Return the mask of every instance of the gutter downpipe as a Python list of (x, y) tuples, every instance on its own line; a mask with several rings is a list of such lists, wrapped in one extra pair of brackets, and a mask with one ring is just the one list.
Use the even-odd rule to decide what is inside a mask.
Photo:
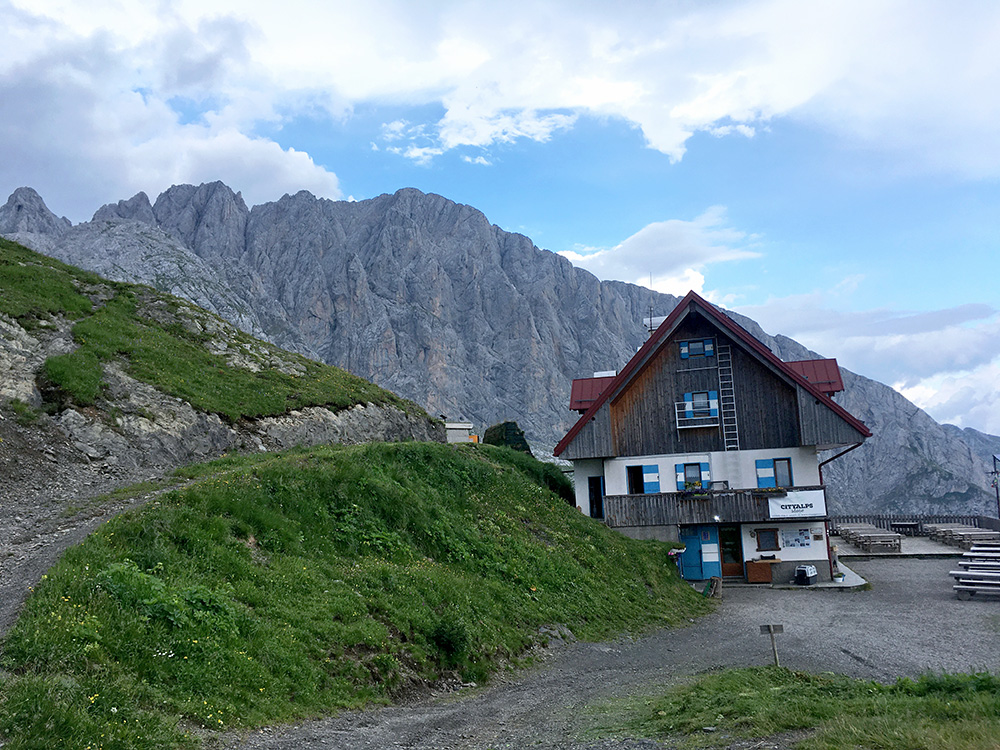
[[(862, 441), (853, 445), (831, 457), (819, 463), (818, 467), (820, 484), (824, 487), (824, 500), (825, 498), (825, 485), (823, 481), (823, 475), (822, 470), (824, 465), (833, 461), (861, 446)], [(833, 558), (830, 540), (829, 519), (825, 520), (826, 532), (826, 536), (828, 551), (828, 560), (831, 578), (833, 577)]]

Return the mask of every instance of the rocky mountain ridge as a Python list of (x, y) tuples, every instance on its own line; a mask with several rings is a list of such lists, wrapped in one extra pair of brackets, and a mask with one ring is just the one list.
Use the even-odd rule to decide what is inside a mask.
[[(282, 347), (349, 370), (441, 414), (469, 419), (482, 428), (505, 419), (517, 420), (535, 448), (551, 447), (575, 419), (567, 407), (571, 379), (622, 366), (646, 337), (641, 321), (650, 314), (667, 315), (679, 299), (620, 282), (602, 282), (555, 254), (536, 248), (529, 238), (499, 229), (476, 209), (409, 188), (361, 202), (328, 201), (303, 192), (252, 208), (223, 183), (173, 186), (151, 203), (145, 194), (99, 208), (93, 220), (73, 227), (51, 214), (34, 191), (20, 188), (0, 210), (0, 232), (43, 252), (116, 279), (141, 282), (189, 298), (242, 328)], [(876, 436), (825, 469), (832, 509), (977, 512), (995, 509), (983, 449), (999, 438), (942, 426), (886, 385), (845, 371), (846, 390), (837, 400), (867, 423)], [(768, 336), (755, 322), (734, 314), (734, 318), (785, 360), (818, 356), (788, 338)]]

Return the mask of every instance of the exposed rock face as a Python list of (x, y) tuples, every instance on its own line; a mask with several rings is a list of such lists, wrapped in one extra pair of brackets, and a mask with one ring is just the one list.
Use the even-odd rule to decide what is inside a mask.
[(12, 193), (7, 202), (0, 210), (0, 233), (6, 236), (22, 233), (32, 233), (44, 235), (61, 235), (71, 229), (71, 222), (64, 217), (58, 217), (50, 211), (36, 191), (27, 187), (20, 187)]
[(156, 227), (156, 219), (148, 197), (144, 192), (140, 192), (127, 201), (123, 200), (114, 205), (108, 204), (99, 209), (92, 218), (95, 223), (100, 222), (120, 220), (132, 220), (141, 222)]
[[(28, 331), (15, 320), (0, 314), (0, 407), (17, 400), (28, 407), (31, 419), (19, 435), (8, 431), (7, 437), (32, 442), (35, 433), (45, 433), (44, 443), (67, 460), (108, 473), (138, 476), (137, 470), (164, 469), (215, 458), (224, 453), (270, 450), (327, 443), (354, 444), (373, 441), (445, 441), (444, 425), (418, 413), (411, 414), (390, 405), (359, 404), (340, 411), (314, 407), (272, 418), (244, 419), (229, 425), (216, 414), (201, 412), (182, 400), (131, 377), (118, 364), (104, 364), (101, 395), (94, 406), (62, 409), (52, 417), (38, 411), (45, 405), (39, 375), (46, 358), (75, 350), (72, 322), (59, 318), (39, 321)], [(196, 334), (210, 333), (204, 345), (214, 354), (224, 358), (228, 366), (257, 372), (268, 369), (300, 377), (308, 377), (302, 359), (262, 342), (247, 341), (234, 326), (206, 311), (140, 288), (135, 295), (138, 315), (167, 327), (178, 325)], [(34, 461), (32, 471), (26, 471), (26, 451), (13, 449), (0, 438), (0, 476), (43, 483), (48, 460)], [(86, 291), (97, 304), (113, 295), (106, 282), (97, 282)], [(0, 486), (0, 502), (17, 491), (17, 487)], [(135, 224), (129, 220), (128, 225), (111, 225), (114, 232)]]
[[(277, 345), (341, 366), (426, 407), (432, 413), (466, 418), (482, 426), (516, 419), (536, 449), (552, 446), (575, 419), (567, 407), (571, 379), (623, 366), (646, 337), (640, 322), (650, 314), (666, 315), (679, 300), (628, 284), (601, 281), (557, 255), (537, 248), (527, 237), (500, 230), (475, 209), (409, 188), (361, 202), (331, 202), (303, 192), (248, 210), (241, 196), (221, 183), (175, 186), (158, 197), (150, 212), (144, 194), (98, 211), (93, 221), (70, 229), (41, 218), (18, 225), (45, 229), (18, 239), (44, 252), (117, 279), (141, 281), (188, 298)], [(996, 504), (983, 471), (982, 445), (942, 426), (886, 386), (845, 371), (846, 392), (837, 399), (872, 428), (875, 438), (825, 468), (833, 509), (908, 508), (972, 511), (990, 509)], [(816, 356), (788, 338), (767, 336), (752, 320), (733, 316), (785, 360)], [(48, 209), (31, 203), (43, 218)]]

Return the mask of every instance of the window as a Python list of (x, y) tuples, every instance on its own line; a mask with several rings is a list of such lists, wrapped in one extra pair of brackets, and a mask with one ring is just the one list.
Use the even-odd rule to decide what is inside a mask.
[(775, 485), (778, 487), (788, 488), (793, 486), (791, 467), (791, 462), (789, 458), (774, 459), (774, 469)]
[(757, 551), (776, 551), (780, 550), (778, 538), (778, 532), (777, 528), (770, 528), (766, 529), (756, 529)]
[(779, 458), (775, 459), (759, 459), (755, 461), (758, 488), (786, 488), (793, 487), (792, 471), (790, 458)]
[(682, 341), (678, 342), (681, 359), (685, 359), (703, 357), (710, 357), (714, 356), (714, 339), (710, 338), (704, 339), (697, 339)]
[(689, 489), (695, 487), (699, 488), (702, 486), (701, 473), (701, 467), (700, 463), (689, 463), (684, 465), (684, 475), (685, 489)]
[(647, 494), (660, 492), (659, 473), (659, 466), (655, 465), (626, 466), (626, 475), (628, 491), (629, 494)]
[(703, 417), (710, 416), (710, 405), (709, 392), (694, 392), (692, 395), (692, 400), (693, 412), (695, 417)]
[(644, 494), (644, 483), (643, 479), (642, 466), (627, 466), (626, 471), (628, 494)]
[(677, 491), (683, 492), (688, 490), (705, 488), (709, 486), (711, 477), (709, 463), (703, 462), (701, 463), (695, 463), (675, 464), (675, 478)]
[[(715, 426), (717, 421), (709, 422), (703, 421), (710, 418), (717, 418), (719, 413), (718, 391), (713, 391), (683, 393), (683, 401), (677, 403), (676, 407), (679, 427)], [(693, 419), (702, 421), (691, 423), (684, 421)]]

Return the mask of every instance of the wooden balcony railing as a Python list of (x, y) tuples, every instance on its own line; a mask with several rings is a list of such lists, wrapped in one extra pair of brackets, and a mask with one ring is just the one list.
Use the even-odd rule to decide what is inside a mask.
[(621, 527), (711, 523), (735, 523), (769, 521), (786, 521), (801, 518), (826, 518), (825, 488), (821, 486), (806, 486), (777, 490), (746, 489), (736, 490), (697, 490), (682, 492), (604, 496), (605, 523), (612, 527)]

